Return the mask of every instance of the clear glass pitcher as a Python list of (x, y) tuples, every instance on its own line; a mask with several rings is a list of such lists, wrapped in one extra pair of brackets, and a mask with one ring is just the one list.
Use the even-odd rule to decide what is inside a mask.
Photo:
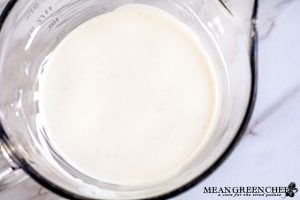
[[(0, 143), (1, 150), (0, 161), (0, 191), (23, 181), (28, 175), (42, 185), (56, 193), (67, 198), (75, 199), (166, 199), (182, 193), (201, 181), (214, 171), (226, 158), (238, 141), (245, 130), (253, 110), (256, 91), (256, 35), (255, 22), (258, 3), (254, 0), (242, 1), (233, 0), (229, 1), (207, 0), (14, 0), (6, 1), (0, 0), (0, 11), (2, 11), (0, 22)], [(192, 162), (188, 164), (173, 177), (163, 182), (152, 185), (117, 185), (88, 177), (71, 166), (52, 148), (40, 123), (38, 103), (39, 99), (35, 95), (38, 88), (37, 76), (43, 71), (43, 61), (68, 33), (84, 22), (96, 16), (110, 11), (126, 3), (134, 3), (149, 4), (165, 10), (190, 26), (198, 35), (207, 51), (212, 59), (214, 66), (218, 67), (217, 74), (218, 80), (222, 86), (221, 94), (222, 98), (219, 118), (214, 129), (214, 134), (209, 138), (207, 143)]]

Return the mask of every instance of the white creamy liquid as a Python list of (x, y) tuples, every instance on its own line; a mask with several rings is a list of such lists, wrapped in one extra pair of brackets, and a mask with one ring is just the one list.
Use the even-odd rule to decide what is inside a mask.
[(193, 30), (171, 15), (164, 11), (154, 7), (136, 4), (128, 4), (110, 13), (99, 16), (88, 21), (71, 32), (59, 45), (53, 53), (40, 80), (40, 110), (45, 122), (46, 131), (54, 147), (65, 160), (83, 173), (93, 178), (117, 184), (127, 184), (131, 185), (155, 183), (172, 176), (177, 172), (198, 153), (210, 132), (216, 114), (217, 94), (215, 75), (210, 61), (204, 50), (198, 37)]

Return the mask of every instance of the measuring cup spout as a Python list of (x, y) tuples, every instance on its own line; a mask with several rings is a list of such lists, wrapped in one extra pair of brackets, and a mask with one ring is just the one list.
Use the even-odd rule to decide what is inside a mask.
[[(253, 14), (255, 11), (257, 6), (256, 5), (258, 2), (258, 0), (249, 0), (245, 1), (237, 0), (221, 0), (217, 1), (222, 5), (222, 9), (226, 10), (231, 16), (247, 30), (249, 30), (250, 29), (252, 24)], [(215, 1), (210, 1), (213, 2)]]

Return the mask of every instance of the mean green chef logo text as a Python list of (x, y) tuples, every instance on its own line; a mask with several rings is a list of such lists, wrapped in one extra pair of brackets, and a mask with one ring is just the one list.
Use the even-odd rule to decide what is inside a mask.
[(291, 198), (295, 197), (298, 192), (298, 190), (297, 186), (295, 182), (291, 182), (287, 187), (281, 186), (270, 186), (264, 187), (254, 186), (250, 186), (228, 187), (204, 187), (204, 194), (209, 195), (216, 195), (222, 197), (276, 197), (287, 198)]

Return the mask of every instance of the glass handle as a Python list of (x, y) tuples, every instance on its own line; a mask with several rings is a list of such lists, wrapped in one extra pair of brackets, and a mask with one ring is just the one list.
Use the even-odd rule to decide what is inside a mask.
[[(2, 191), (10, 188), (24, 181), (27, 177), (27, 176), (20, 167), (17, 166), (9, 157), (3, 143), (0, 138), (0, 191)], [(1, 17), (3, 11), (9, 0), (0, 0), (0, 15)], [(0, 126), (0, 136), (2, 131), (1, 123)], [(0, 26), (2, 22), (0, 18)]]
[(12, 160), (9, 157), (5, 149), (2, 141), (0, 141), (0, 191), (2, 191), (10, 188), (24, 181), (27, 177), (21, 168), (14, 164)]

